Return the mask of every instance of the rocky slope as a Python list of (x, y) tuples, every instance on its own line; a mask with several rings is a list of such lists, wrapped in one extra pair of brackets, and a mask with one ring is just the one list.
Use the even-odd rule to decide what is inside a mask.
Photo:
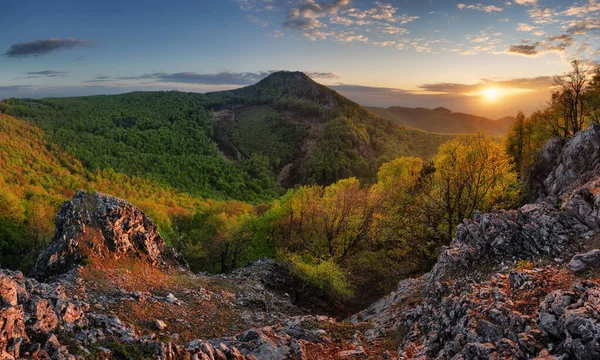
[(30, 358), (37, 359), (136, 359), (341, 359), (345, 358), (402, 359), (600, 359), (600, 180), (598, 174), (600, 128), (592, 127), (569, 140), (555, 139), (542, 149), (531, 184), (536, 202), (514, 210), (480, 214), (460, 225), (451, 244), (443, 250), (432, 270), (420, 278), (401, 281), (396, 291), (345, 321), (311, 315), (293, 302), (294, 283), (283, 266), (267, 259), (227, 275), (215, 276), (189, 273), (179, 255), (166, 245), (148, 218), (138, 209), (125, 202), (106, 195), (80, 192), (62, 207), (56, 219), (57, 231), (52, 245), (40, 255), (33, 274), (44, 283), (7, 270), (0, 271), (0, 359)]
[[(64, 203), (56, 218), (56, 232), (52, 243), (39, 257), (31, 274), (40, 281), (9, 270), (0, 270), (0, 359), (212, 359), (241, 359), (332, 358), (367, 354), (365, 348), (360, 346), (360, 326), (339, 323), (328, 317), (307, 315), (307, 311), (292, 302), (296, 285), (285, 267), (271, 260), (262, 260), (227, 275), (192, 274), (179, 254), (167, 246), (148, 217), (139, 209), (124, 201), (107, 195), (79, 192), (73, 199)], [(384, 354), (387, 350), (374, 343), (369, 348)]]
[(597, 164), (600, 157), (600, 128), (593, 126), (570, 140), (555, 139), (543, 148), (536, 165), (537, 177), (531, 179), (537, 202), (515, 210), (476, 215), (474, 220), (465, 222), (459, 226), (451, 244), (444, 249), (433, 269), (421, 278), (402, 281), (396, 291), (350, 319), (354, 323), (369, 321), (374, 326), (367, 334), (370, 339), (399, 333), (402, 340), (398, 350), (400, 359), (596, 359), (600, 358), (600, 290), (598, 266), (600, 262), (599, 217), (600, 194), (598, 184)]

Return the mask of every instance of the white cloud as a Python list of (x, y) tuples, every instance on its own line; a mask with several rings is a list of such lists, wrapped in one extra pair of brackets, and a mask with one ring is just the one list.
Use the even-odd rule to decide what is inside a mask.
[(536, 27), (528, 24), (526, 23), (519, 23), (518, 28), (517, 26), (517, 31), (526, 32), (536, 29)]
[(537, 2), (537, 0), (515, 0), (516, 5), (517, 4), (524, 5), (535, 5)]
[[(384, 47), (391, 47), (397, 44), (396, 43), (395, 41), (385, 41), (383, 42), (373, 42), (374, 45)], [(404, 44), (400, 44), (398, 45), (402, 45)]]
[(503, 10), (502, 8), (492, 5), (484, 5), (480, 3), (471, 5), (466, 5), (462, 3), (458, 3), (457, 7), (462, 10), (466, 9), (473, 10), (481, 11), (489, 13), (494, 12), (502, 12)]

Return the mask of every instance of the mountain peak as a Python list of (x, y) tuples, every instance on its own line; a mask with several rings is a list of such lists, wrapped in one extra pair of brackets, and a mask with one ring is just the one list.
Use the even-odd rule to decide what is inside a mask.
[(281, 87), (295, 87), (318, 86), (318, 84), (307, 75), (300, 71), (278, 71), (272, 73), (268, 76), (256, 84), (256, 86)]
[(445, 113), (452, 113), (452, 111), (451, 110), (444, 107), (440, 107), (433, 109), (433, 111)]
[(281, 70), (281, 71), (272, 72), (272, 73), (262, 80), (277, 79), (291, 79), (302, 80), (310, 82), (314, 81), (307, 75), (304, 72), (298, 71)]

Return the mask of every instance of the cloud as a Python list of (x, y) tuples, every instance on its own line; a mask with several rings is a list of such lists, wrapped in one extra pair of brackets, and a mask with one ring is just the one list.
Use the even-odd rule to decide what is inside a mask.
[(479, 4), (467, 5), (460, 3), (456, 6), (461, 10), (465, 9), (481, 11), (489, 13), (494, 12), (502, 12), (503, 10), (502, 8), (492, 5), (486, 5), (488, 6), (478, 3)]
[(7, 52), (3, 54), (4, 56), (16, 58), (45, 55), (54, 52), (80, 47), (87, 47), (93, 44), (89, 41), (70, 38), (65, 39), (55, 38), (51, 38), (49, 39), (32, 41), (30, 42), (13, 44)]
[[(146, 80), (155, 83), (172, 83), (187, 84), (210, 85), (251, 85), (256, 83), (278, 70), (269, 70), (271, 71), (249, 72), (222, 72), (210, 74), (201, 74), (194, 72), (185, 72), (173, 73), (159, 72), (149, 73), (138, 76), (132, 76), (111, 78), (105, 76), (101, 76), (85, 81), (91, 83), (105, 82), (119, 80)], [(329, 72), (322, 72), (306, 71), (305, 73), (310, 77), (314, 79), (335, 79), (340, 77), (337, 74)]]
[(43, 70), (45, 71), (29, 71), (24, 74), (28, 75), (27, 78), (31, 79), (43, 77), (63, 77), (65, 76), (69, 73), (65, 71)]
[(269, 24), (269, 22), (263, 20), (253, 15), (247, 15), (247, 18), (254, 23), (257, 24), (262, 27), (267, 27)]
[(523, 44), (517, 45), (513, 45), (508, 49), (507, 53), (528, 56), (534, 56), (541, 53), (552, 52), (556, 52), (566, 54), (568, 48), (576, 45), (576, 41), (571, 34), (565, 33), (564, 34), (552, 36), (546, 36), (544, 40), (533, 43), (528, 43), (528, 40), (523, 40)]
[(311, 30), (327, 26), (317, 19), (324, 17), (337, 14), (339, 10), (349, 4), (349, 0), (336, 0), (332, 3), (317, 3), (313, 0), (302, 0), (300, 6), (291, 8), (288, 13), (287, 19), (284, 23), (284, 27), (289, 28), (303, 30)]
[(356, 42), (360, 42), (367, 43), (369, 39), (363, 35), (362, 34), (358, 35), (357, 35), (352, 32), (347, 33), (343, 32), (339, 33), (334, 33), (333, 36), (335, 40), (341, 42), (345, 43)]
[(527, 32), (536, 29), (536, 27), (525, 23), (519, 23), (518, 28), (517, 26), (517, 31), (523, 32)]
[(1, 86), (0, 84), (0, 92), (3, 92), (18, 91), (32, 88), (32, 86), (28, 85), (17, 85)]
[(374, 45), (384, 47), (390, 47), (396, 45), (396, 42), (394, 41), (385, 41), (381, 42), (373, 42)]
[(308, 71), (303, 73), (307, 74), (306, 75), (313, 79), (337, 79), (341, 77), (337, 74), (329, 72), (318, 72)]
[(517, 4), (524, 5), (535, 5), (537, 2), (537, 0), (515, 0), (513, 1)]
[(269, 37), (277, 38), (283, 36), (284, 34), (283, 32), (279, 30), (276, 30), (268, 34)]
[(530, 56), (536, 55), (540, 52), (537, 50), (537, 46), (536, 44), (532, 45), (524, 44), (520, 44), (522, 45), (514, 45), (510, 46), (509, 51), (507, 52), (521, 55)]
[(568, 16), (583, 17), (588, 16), (590, 13), (600, 11), (600, 3), (595, 0), (590, 0), (587, 4), (580, 6), (573, 6), (567, 9), (564, 13), (564, 15)]
[[(117, 77), (116, 80), (151, 80), (156, 82), (173, 83), (199, 84), (222, 85), (249, 85), (257, 82), (271, 73), (267, 72), (260, 72), (256, 73), (246, 72), (239, 73), (231, 72), (223, 72), (212, 74), (200, 74), (193, 72), (165, 73), (164, 72), (156, 72), (152, 73), (149, 73), (138, 76), (126, 77)], [(94, 79), (97, 80), (105, 80), (103, 79)]]
[(544, 9), (540, 8), (534, 8), (528, 11), (528, 13), (533, 22), (537, 24), (549, 24), (556, 23), (558, 20), (555, 18), (559, 15), (555, 10), (548, 8)]
[(540, 76), (542, 77), (528, 78), (520, 78), (504, 80), (482, 79), (478, 83), (474, 84), (444, 83), (423, 84), (419, 86), (419, 88), (428, 92), (455, 94), (468, 94), (482, 91), (492, 86), (499, 88), (511, 89), (530, 90), (544, 90), (549, 88), (552, 83), (552, 77), (548, 76)]
[(44, 76), (47, 77), (65, 77), (68, 72), (61, 71), (47, 70), (43, 70), (45, 71), (40, 71), (26, 72), (27, 75), (29, 75), (28, 78), (36, 78)]
[(366, 10), (362, 10), (357, 8), (352, 8), (344, 11), (343, 14), (357, 20), (353, 20), (359, 25), (368, 25), (375, 21), (384, 21), (392, 23), (407, 24), (421, 18), (418, 16), (412, 16), (405, 14), (398, 16), (396, 14), (399, 9), (392, 5), (376, 1), (374, 5), (376, 6)]

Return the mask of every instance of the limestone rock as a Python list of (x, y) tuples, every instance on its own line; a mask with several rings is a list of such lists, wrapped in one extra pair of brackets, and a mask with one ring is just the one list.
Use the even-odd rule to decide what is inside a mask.
[(528, 183), (533, 200), (540, 201), (548, 197), (560, 197), (571, 190), (584, 184), (600, 175), (600, 125), (591, 124), (589, 129), (579, 132), (569, 140), (562, 138), (555, 138), (549, 141), (541, 150), (529, 176)]
[(582, 272), (595, 265), (600, 265), (600, 249), (595, 249), (588, 252), (581, 254), (577, 254), (573, 257), (568, 266), (572, 271), (577, 272)]
[(39, 255), (32, 271), (32, 276), (39, 279), (44, 279), (64, 273), (79, 263), (84, 258), (91, 255), (101, 257), (116, 257), (133, 256), (144, 260), (156, 266), (187, 266), (182, 256), (166, 245), (152, 221), (138, 208), (123, 200), (107, 195), (98, 193), (94, 194), (80, 191), (73, 198), (62, 205), (55, 219), (56, 231), (49, 247)]

